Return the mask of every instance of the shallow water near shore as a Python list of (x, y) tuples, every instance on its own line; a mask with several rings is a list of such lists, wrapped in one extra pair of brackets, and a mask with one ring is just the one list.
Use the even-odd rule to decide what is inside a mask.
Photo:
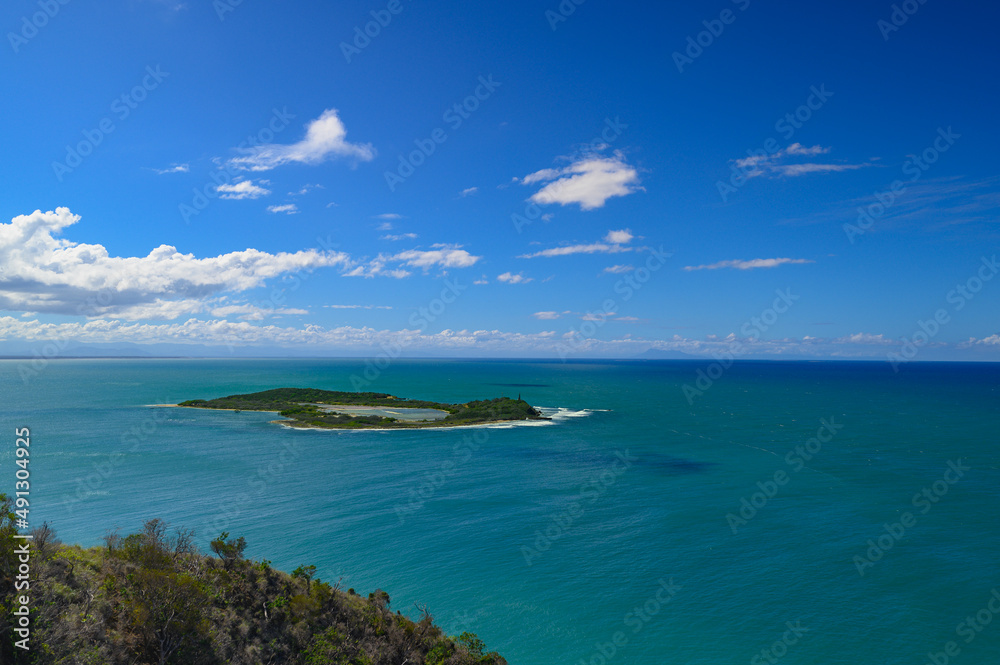
[(989, 608), (992, 590), (1000, 587), (1000, 446), (1000, 367), (981, 364), (908, 364), (896, 375), (886, 363), (736, 363), (690, 404), (681, 389), (696, 382), (700, 362), (395, 361), (366, 389), (443, 402), (520, 395), (555, 418), (528, 426), (380, 431), (304, 431), (275, 426), (273, 414), (148, 407), (284, 386), (348, 391), (364, 360), (55, 360), (25, 384), (17, 372), (18, 361), (0, 361), (2, 467), (10, 472), (0, 491), (12, 491), (14, 428), (32, 428), (32, 525), (48, 520), (64, 541), (94, 546), (111, 527), (131, 531), (153, 516), (195, 530), (202, 547), (222, 530), (247, 538), (249, 555), (286, 570), (315, 563), (320, 578), (366, 593), (382, 587), (396, 608), (412, 616), (425, 604), (449, 633), (473, 631), (515, 665), (587, 662), (708, 664), (747, 662), (766, 649), (785, 663), (923, 663), (954, 640), (961, 664), (995, 662), (1000, 654), (1000, 621)]

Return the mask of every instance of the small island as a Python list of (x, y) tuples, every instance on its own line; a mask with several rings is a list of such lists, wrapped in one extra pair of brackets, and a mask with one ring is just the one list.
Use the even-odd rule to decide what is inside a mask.
[(287, 419), (272, 422), (298, 428), (352, 429), (408, 429), (462, 426), (517, 421), (548, 419), (524, 400), (505, 397), (454, 404), (403, 398), (384, 393), (331, 391), (305, 388), (279, 388), (255, 393), (235, 395), (208, 400), (196, 399), (183, 402), (175, 406), (222, 410), (276, 412)]

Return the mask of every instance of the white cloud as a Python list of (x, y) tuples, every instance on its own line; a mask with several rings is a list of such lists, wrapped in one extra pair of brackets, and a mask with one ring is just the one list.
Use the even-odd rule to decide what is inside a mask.
[(851, 335), (841, 337), (831, 340), (835, 343), (840, 344), (884, 345), (894, 345), (898, 343), (897, 341), (887, 337), (882, 334), (856, 333)]
[(318, 184), (306, 184), (296, 192), (289, 192), (288, 195), (291, 196), (299, 196), (304, 195), (316, 189), (325, 189), (324, 185)]
[(221, 199), (235, 200), (256, 199), (271, 194), (271, 191), (267, 189), (254, 184), (249, 179), (232, 184), (225, 184), (217, 186), (216, 190), (220, 195)]
[(409, 239), (415, 239), (419, 236), (415, 233), (409, 232), (410, 233), (396, 234), (389, 234), (381, 236), (380, 239), (385, 240), (393, 241), (397, 241)]
[(539, 320), (555, 320), (560, 318), (560, 313), (553, 311), (541, 311), (533, 313), (532, 316)]
[(591, 243), (553, 248), (525, 255), (521, 255), (519, 258), (551, 257), (578, 254), (607, 253), (616, 253), (633, 251), (632, 247), (624, 247), (617, 245), (611, 245), (604, 243)]
[(784, 151), (785, 154), (790, 155), (798, 155), (809, 156), (830, 153), (831, 148), (827, 147), (825, 148), (818, 145), (810, 147), (805, 147), (796, 142), (788, 146)]
[(958, 348), (965, 349), (973, 349), (977, 347), (1000, 347), (1000, 334), (995, 334), (979, 339), (972, 337), (958, 345)]
[[(382, 213), (384, 214), (375, 215), (373, 219), (390, 220), (398, 220), (403, 218), (403, 215), (398, 214), (394, 213)], [(387, 228), (391, 228), (390, 224)]]
[(613, 230), (608, 232), (604, 238), (605, 242), (613, 244), (627, 244), (635, 237), (628, 228), (621, 230)]
[(767, 268), (773, 268), (781, 265), (790, 264), (805, 264), (814, 263), (814, 261), (805, 259), (777, 258), (770, 259), (736, 260), (721, 261), (713, 264), (694, 266), (686, 266), (682, 269), (686, 271), (707, 270), (723, 269), (726, 268), (732, 269), (745, 270)]
[(457, 245), (433, 245), (434, 249), (428, 250), (408, 250), (389, 257), (390, 260), (403, 262), (412, 267), (422, 268), (426, 270), (435, 266), (439, 266), (443, 268), (463, 268), (472, 266), (483, 257), (472, 255)]
[(465, 197), (476, 194), (480, 188), (476, 187), (471, 187), (463, 190), (460, 194), (460, 196)]
[(606, 273), (615, 274), (622, 274), (630, 272), (634, 270), (634, 267), (631, 265), (614, 265), (605, 268), (602, 272)]
[(371, 161), (376, 154), (372, 144), (353, 144), (346, 141), (346, 129), (339, 117), (336, 109), (327, 109), (319, 118), (308, 123), (305, 138), (297, 143), (289, 145), (279, 144), (267, 144), (254, 147), (251, 155), (230, 159), (229, 164), (235, 168), (252, 171), (265, 171), (290, 163), (313, 165), (319, 164), (336, 157), (350, 158), (359, 161)]
[(615, 153), (614, 157), (590, 156), (578, 160), (566, 167), (559, 169), (543, 169), (520, 179), (521, 184), (528, 185), (544, 182), (548, 183), (528, 199), (534, 203), (546, 204), (558, 203), (562, 205), (579, 204), (583, 211), (603, 207), (609, 198), (628, 195), (641, 190), (637, 170), (626, 163), (622, 153)]
[(173, 165), (165, 169), (151, 169), (156, 173), (161, 175), (165, 174), (180, 173), (188, 173), (190, 169), (189, 164), (186, 163), (182, 164)]
[(610, 230), (605, 236), (602, 242), (572, 245), (548, 249), (519, 256), (519, 258), (530, 258), (564, 256), (576, 254), (611, 253), (618, 253), (634, 251), (634, 247), (627, 247), (623, 244), (630, 242), (634, 237), (629, 230)]
[(8, 224), (0, 224), (0, 309), (93, 317), (114, 315), (129, 319), (153, 317), (170, 318), (186, 313), (203, 311), (212, 298), (224, 293), (246, 291), (263, 285), (267, 279), (294, 272), (322, 267), (350, 268), (351, 259), (344, 253), (328, 253), (315, 250), (273, 254), (251, 249), (205, 258), (180, 253), (174, 246), (160, 245), (144, 257), (113, 257), (103, 245), (79, 243), (55, 237), (80, 220), (66, 207), (44, 213), (40, 211), (16, 217)]
[(299, 209), (298, 209), (296, 204), (284, 204), (282, 205), (276, 205), (268, 206), (267, 210), (272, 213), (276, 213), (295, 214), (299, 213)]
[(514, 274), (510, 272), (506, 272), (497, 276), (497, 279), (502, 282), (512, 284), (528, 283), (534, 280), (531, 278), (527, 278), (521, 273)]
[(489, 284), (489, 282), (486, 275), (481, 275), (483, 276), (479, 279), (474, 281), (473, 284), (476, 285), (485, 285)]
[(411, 276), (411, 272), (401, 268), (387, 268), (385, 260), (381, 259), (376, 259), (371, 261), (366, 265), (360, 265), (343, 274), (347, 277), (357, 277), (372, 278), (378, 276), (384, 276), (397, 279), (401, 279)]
[(813, 173), (838, 172), (853, 170), (867, 167), (869, 164), (828, 164), (805, 163), (801, 164), (778, 165), (774, 167), (774, 170), (782, 175), (793, 177)]
[(412, 249), (390, 255), (382, 254), (364, 265), (358, 265), (344, 274), (345, 276), (370, 278), (377, 276), (386, 276), (400, 279), (410, 276), (412, 272), (402, 267), (392, 267), (393, 262), (412, 268), (419, 268), (426, 272), (435, 267), (444, 269), (451, 268), (464, 268), (474, 266), (482, 257), (473, 255), (459, 245), (437, 244), (430, 249)]
[(788, 156), (812, 156), (829, 153), (831, 148), (817, 145), (812, 147), (805, 147), (798, 143), (794, 143), (785, 148), (771, 154), (767, 154), (763, 152), (751, 155), (745, 158), (733, 160), (737, 167), (744, 168), (773, 163), (779, 161)]
[(860, 164), (784, 163), (788, 157), (811, 157), (829, 153), (831, 148), (817, 145), (810, 147), (803, 146), (799, 143), (793, 143), (787, 147), (772, 154), (756, 154), (743, 158), (731, 160), (735, 166), (743, 171), (742, 176), (745, 180), (768, 175), (794, 177), (814, 173), (838, 172), (854, 170), (871, 166), (870, 162)]

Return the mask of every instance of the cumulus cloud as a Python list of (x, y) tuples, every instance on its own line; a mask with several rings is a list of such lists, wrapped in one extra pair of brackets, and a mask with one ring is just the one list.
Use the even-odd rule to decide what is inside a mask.
[(555, 311), (540, 311), (532, 314), (533, 317), (539, 320), (555, 320), (560, 318), (561, 314)]
[(474, 265), (483, 257), (470, 254), (459, 245), (433, 245), (434, 249), (410, 249), (390, 257), (394, 261), (401, 261), (410, 266), (426, 269), (436, 266), (443, 268), (467, 268)]
[(634, 238), (633, 234), (627, 229), (609, 231), (600, 242), (585, 244), (579, 244), (553, 248), (519, 256), (519, 258), (530, 258), (564, 256), (576, 254), (611, 253), (632, 252), (635, 248), (624, 246)]
[(339, 117), (336, 109), (328, 109), (322, 113), (320, 117), (308, 123), (305, 139), (293, 144), (265, 144), (251, 148), (252, 154), (231, 159), (228, 163), (235, 168), (250, 171), (267, 171), (286, 164), (293, 163), (316, 165), (331, 159), (340, 157), (363, 161), (371, 161), (375, 155), (374, 147), (370, 144), (354, 144), (346, 140), (346, 129)]
[(413, 274), (405, 267), (422, 269), (425, 273), (432, 268), (464, 268), (472, 266), (482, 258), (471, 254), (459, 245), (437, 244), (426, 250), (413, 249), (393, 254), (382, 254), (362, 265), (357, 265), (345, 272), (343, 276), (372, 278), (378, 276), (383, 276), (401, 279)]
[(540, 190), (530, 197), (530, 201), (541, 204), (557, 203), (561, 205), (578, 204), (583, 211), (603, 207), (608, 199), (631, 194), (642, 190), (637, 170), (626, 163), (624, 156), (619, 152), (612, 157), (595, 155), (584, 157), (563, 168), (557, 169), (543, 169), (518, 180), (523, 185), (546, 183)]
[(413, 272), (397, 267), (395, 268), (389, 267), (384, 259), (379, 258), (371, 261), (364, 265), (359, 265), (344, 273), (345, 277), (356, 277), (373, 278), (379, 276), (383, 276), (398, 279), (402, 279), (410, 276)]
[(435, 245), (429, 250), (409, 250), (395, 254), (389, 260), (402, 262), (410, 266), (426, 270), (436, 266), (444, 268), (463, 268), (472, 266), (483, 257), (472, 255), (457, 245)]
[[(396, 220), (404, 218), (402, 215), (395, 213), (382, 213), (384, 214), (375, 215), (374, 218), (384, 220)], [(391, 229), (391, 224), (387, 226)]]
[(419, 236), (415, 233), (409, 232), (410, 233), (396, 234), (389, 234), (381, 236), (380, 239), (385, 240), (393, 241), (397, 241), (411, 239), (415, 239)]
[(299, 213), (299, 209), (298, 209), (296, 204), (284, 204), (282, 205), (276, 205), (268, 206), (267, 210), (272, 213), (276, 213), (295, 214)]
[(174, 246), (160, 245), (144, 257), (113, 257), (103, 245), (77, 243), (57, 236), (81, 219), (67, 208), (61, 207), (53, 211), (17, 216), (8, 224), (0, 225), (0, 309), (93, 317), (114, 315), (129, 319), (154, 318), (174, 318), (186, 313), (204, 311), (211, 299), (226, 293), (238, 293), (263, 285), (266, 280), (288, 273), (325, 267), (347, 268), (351, 263), (347, 254), (313, 250), (273, 254), (251, 249), (205, 258), (181, 253)]
[(1000, 346), (1000, 334), (995, 334), (979, 339), (972, 337), (960, 345), (961, 348), (967, 348), (979, 346), (991, 347), (994, 346)]
[(532, 278), (527, 278), (521, 273), (514, 274), (510, 272), (506, 272), (497, 276), (498, 280), (505, 283), (514, 284), (528, 283), (534, 280)]
[(777, 258), (769, 259), (737, 260), (730, 260), (722, 261), (712, 264), (693, 266), (684, 266), (685, 271), (728, 269), (748, 270), (752, 269), (771, 268), (786, 264), (805, 264), (814, 263), (814, 261), (805, 259)]
[(217, 186), (216, 190), (220, 195), (221, 199), (235, 200), (256, 199), (271, 194), (271, 191), (263, 187), (256, 185), (250, 180), (244, 180), (233, 184), (225, 184)]
[(613, 230), (608, 232), (604, 238), (605, 242), (613, 244), (627, 244), (635, 237), (628, 228), (621, 230)]

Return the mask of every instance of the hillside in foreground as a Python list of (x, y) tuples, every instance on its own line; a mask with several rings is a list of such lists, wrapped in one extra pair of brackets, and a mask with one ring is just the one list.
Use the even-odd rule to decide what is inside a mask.
[(31, 613), (30, 651), (15, 648), (13, 615), (16, 562), (13, 520), (9, 501), (0, 495), (0, 635), (0, 662), (5, 664), (114, 665), (263, 665), (506, 665), (506, 661), (496, 653), (486, 653), (484, 644), (473, 634), (447, 637), (425, 609), (416, 621), (390, 609), (390, 596), (379, 589), (365, 597), (314, 578), (315, 567), (303, 566), (288, 574), (271, 568), (268, 562), (244, 559), (245, 540), (224, 534), (210, 544), (214, 555), (201, 554), (193, 545), (190, 531), (169, 531), (161, 520), (150, 520), (138, 534), (106, 536), (104, 546), (87, 549), (60, 544), (47, 526), (35, 530), (29, 592)]

